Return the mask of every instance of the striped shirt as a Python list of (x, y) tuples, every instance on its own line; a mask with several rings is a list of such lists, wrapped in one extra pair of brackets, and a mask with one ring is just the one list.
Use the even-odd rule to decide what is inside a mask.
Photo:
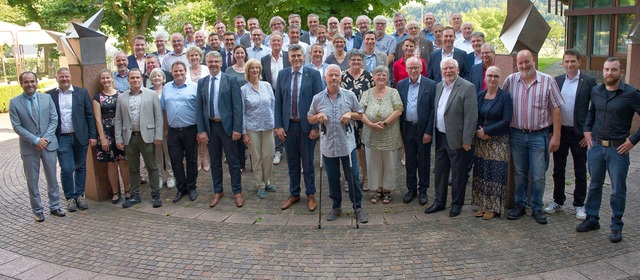
[(552, 109), (560, 107), (564, 101), (558, 86), (554, 78), (542, 72), (536, 71), (536, 79), (528, 86), (521, 74), (517, 72), (510, 75), (506, 78), (503, 85), (503, 89), (511, 94), (513, 102), (513, 115), (511, 123), (511, 127), (522, 129), (539, 130), (551, 126), (552, 122), (551, 113)]

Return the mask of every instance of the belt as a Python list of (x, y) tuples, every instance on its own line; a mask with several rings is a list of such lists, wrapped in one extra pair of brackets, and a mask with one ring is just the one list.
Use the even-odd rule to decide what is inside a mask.
[(418, 122), (410, 121), (405, 121), (405, 124), (409, 125), (418, 126)]
[(221, 121), (221, 119), (219, 118), (211, 118), (208, 120), (218, 123), (222, 122)]
[(61, 133), (60, 136), (75, 136), (75, 133), (73, 132), (71, 133)]
[(182, 131), (193, 128), (194, 127), (196, 126), (194, 125), (190, 125), (192, 126), (180, 127), (176, 128), (172, 127), (168, 127), (172, 130), (177, 131)]
[(141, 134), (141, 132), (139, 131), (132, 131), (132, 136), (140, 136)]
[(544, 128), (536, 130), (528, 129), (510, 128), (512, 129), (520, 132), (529, 134), (534, 133), (548, 133), (548, 127), (546, 127)]
[(597, 143), (604, 147), (618, 146), (623, 144), (626, 140), (603, 140), (599, 139), (598, 138)]
[(295, 122), (300, 122), (300, 118), (290, 118), (290, 121)]

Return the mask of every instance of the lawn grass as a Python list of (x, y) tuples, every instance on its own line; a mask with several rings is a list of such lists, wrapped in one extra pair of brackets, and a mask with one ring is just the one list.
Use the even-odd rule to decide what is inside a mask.
[(550, 66), (562, 60), (562, 58), (558, 57), (539, 57), (538, 60), (538, 70), (542, 72), (546, 72), (544, 71)]

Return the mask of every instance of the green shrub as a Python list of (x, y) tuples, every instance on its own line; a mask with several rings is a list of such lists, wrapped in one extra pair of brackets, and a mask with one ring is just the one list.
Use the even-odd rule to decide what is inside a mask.
[[(0, 86), (0, 113), (4, 113), (8, 112), (10, 99), (22, 93), (23, 91), (20, 85), (8, 85), (6, 86)], [(55, 80), (50, 80), (44, 81), (39, 82), (38, 87), (40, 89), (48, 88), (55, 83)]]

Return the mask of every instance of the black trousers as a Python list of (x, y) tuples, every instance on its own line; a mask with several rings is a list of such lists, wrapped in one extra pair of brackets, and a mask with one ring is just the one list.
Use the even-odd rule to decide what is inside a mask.
[(587, 190), (587, 178), (586, 174), (587, 170), (586, 164), (587, 160), (587, 147), (580, 147), (579, 142), (583, 139), (583, 135), (576, 134), (573, 127), (562, 126), (561, 132), (560, 145), (557, 151), (553, 153), (553, 158), (554, 166), (553, 173), (554, 189), (553, 196), (554, 200), (557, 204), (564, 205), (566, 198), (565, 191), (566, 165), (569, 152), (570, 150), (573, 158), (575, 178), (575, 186), (573, 194), (574, 198), (573, 203), (574, 207), (583, 207), (586, 198)]
[[(196, 139), (197, 135), (197, 125), (193, 125), (182, 128), (173, 128), (169, 127), (167, 143), (168, 147), (169, 155), (176, 182), (176, 186), (178, 191), (185, 193), (192, 189), (196, 189), (197, 171), (197, 143)], [(186, 157), (186, 174), (183, 161)]]
[(451, 149), (447, 142), (446, 134), (436, 130), (435, 179), (435, 197), (434, 204), (438, 205), (445, 206), (448, 192), (448, 179), (451, 171), (452, 185), (452, 205), (459, 206), (464, 205), (464, 201), (467, 181), (467, 171), (470, 152), (466, 151), (462, 148), (456, 149)]
[(406, 187), (410, 191), (414, 191), (426, 192), (430, 183), (431, 142), (427, 144), (423, 144), (422, 140), (423, 136), (423, 132), (418, 131), (418, 126), (412, 122), (405, 122), (403, 134), (405, 149)]

